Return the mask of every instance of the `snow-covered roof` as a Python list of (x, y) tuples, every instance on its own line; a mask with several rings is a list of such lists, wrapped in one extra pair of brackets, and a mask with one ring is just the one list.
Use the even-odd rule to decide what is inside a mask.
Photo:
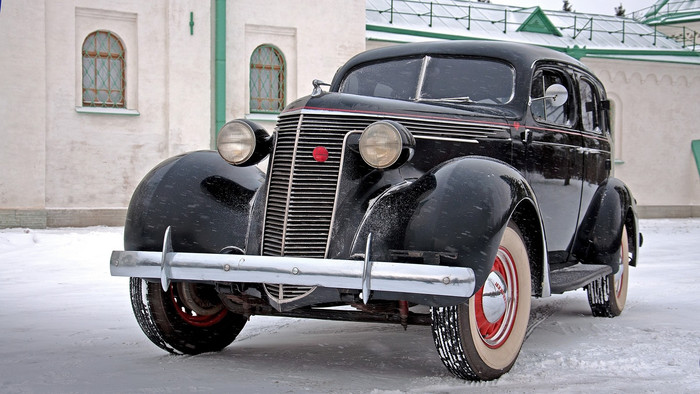
[(670, 24), (685, 23), (700, 20), (700, 0), (658, 0), (654, 5), (635, 13), (633, 17), (651, 25), (660, 24)]
[(440, 39), (454, 40), (477, 39), (521, 42), (544, 46), (564, 51), (578, 58), (590, 55), (630, 55), (646, 57), (650, 60), (655, 56), (663, 56), (665, 61), (671, 58), (678, 62), (700, 64), (700, 53), (694, 52), (662, 34), (653, 27), (629, 18), (571, 12), (542, 10), (539, 6), (526, 8), (459, 0), (366, 0), (367, 38), (371, 40), (410, 42)]

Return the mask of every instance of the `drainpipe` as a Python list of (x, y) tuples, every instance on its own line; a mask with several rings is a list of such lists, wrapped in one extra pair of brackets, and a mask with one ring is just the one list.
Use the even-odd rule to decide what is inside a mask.
[(691, 143), (691, 148), (693, 152), (695, 159), (698, 171), (699, 176), (700, 174), (700, 140), (693, 140)]
[(219, 131), (226, 121), (226, 0), (216, 0), (215, 5), (215, 88), (215, 117), (214, 146)]

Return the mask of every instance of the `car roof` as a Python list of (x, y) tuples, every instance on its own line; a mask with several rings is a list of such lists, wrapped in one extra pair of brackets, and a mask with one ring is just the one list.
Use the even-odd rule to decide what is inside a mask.
[(530, 70), (537, 61), (547, 61), (568, 63), (583, 69), (588, 69), (581, 62), (561, 52), (548, 48), (520, 43), (493, 41), (431, 41), (396, 45), (365, 51), (355, 56), (339, 69), (333, 80), (331, 91), (337, 91), (340, 80), (346, 73), (361, 64), (375, 62), (383, 59), (420, 56), (424, 55), (463, 56), (488, 57), (505, 60), (510, 63), (519, 71)]

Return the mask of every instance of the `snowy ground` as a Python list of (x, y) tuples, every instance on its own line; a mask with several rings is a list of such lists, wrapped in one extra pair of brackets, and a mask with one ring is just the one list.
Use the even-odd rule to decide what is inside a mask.
[(130, 309), (127, 279), (109, 277), (108, 260), (112, 249), (122, 249), (122, 228), (103, 228), (31, 230), (18, 229), (0, 230), (0, 393), (31, 392), (251, 392), (459, 393), (471, 391), (489, 392), (700, 392), (700, 219), (642, 220), (645, 241), (638, 267), (632, 269), (627, 306), (622, 316), (612, 319), (591, 317), (584, 291), (534, 301), (532, 318), (543, 319), (526, 341), (514, 369), (496, 382), (470, 383), (453, 378), (442, 366), (433, 345), (429, 328), (411, 326), (405, 332), (401, 326), (253, 317), (236, 341), (221, 353), (195, 356), (171, 356), (152, 345), (138, 327)]

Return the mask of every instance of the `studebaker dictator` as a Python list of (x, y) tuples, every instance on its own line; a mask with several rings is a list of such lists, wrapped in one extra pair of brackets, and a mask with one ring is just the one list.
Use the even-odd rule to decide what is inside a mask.
[(625, 306), (630, 266), (635, 266), (640, 242), (634, 198), (627, 186), (613, 175), (610, 102), (600, 81), (579, 61), (553, 50), (519, 44), (475, 41), (404, 44), (360, 53), (339, 69), (326, 92), (318, 80), (311, 95), (290, 103), (280, 114), (273, 134), (246, 118), (228, 122), (218, 133), (218, 151), (195, 152), (170, 158), (153, 169), (137, 187), (129, 206), (125, 228), (125, 250), (112, 253), (111, 274), (130, 277), (131, 302), (139, 325), (152, 342), (169, 352), (193, 354), (221, 350), (234, 340), (252, 314), (326, 319), (430, 325), (440, 359), (455, 376), (473, 380), (494, 380), (512, 368), (525, 338), (532, 298), (586, 287), (593, 316), (618, 316)]

